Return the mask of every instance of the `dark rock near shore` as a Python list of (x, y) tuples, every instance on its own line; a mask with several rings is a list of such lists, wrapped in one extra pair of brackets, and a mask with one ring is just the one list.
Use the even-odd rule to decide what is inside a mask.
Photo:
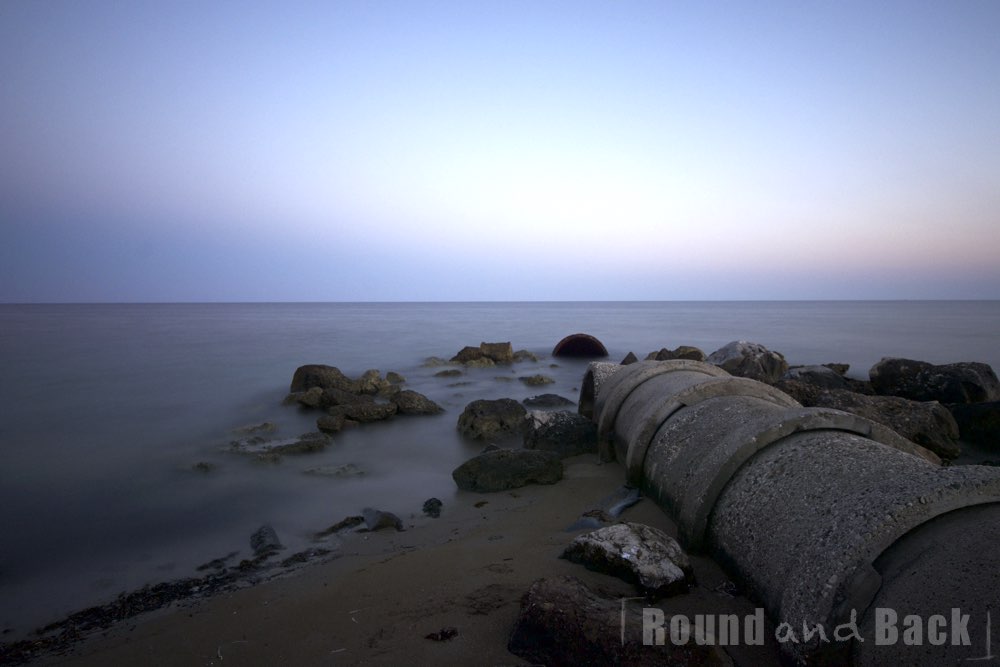
[(938, 401), (944, 403), (976, 403), (1000, 400), (1000, 382), (992, 368), (987, 363), (965, 362), (941, 365), (901, 358), (883, 358), (872, 367), (869, 373), (872, 385), (878, 394), (898, 396), (919, 401)]
[(658, 351), (652, 352), (646, 357), (646, 360), (652, 360), (661, 361), (681, 359), (699, 361), (706, 361), (706, 354), (699, 348), (692, 346), (682, 345), (673, 350), (663, 348)]
[(485, 439), (520, 435), (524, 432), (525, 424), (526, 408), (513, 399), (506, 398), (494, 400), (476, 400), (467, 405), (458, 419), (458, 428), (462, 435), (475, 439)]
[(650, 603), (642, 601), (623, 601), (621, 597), (598, 594), (576, 577), (563, 577), (537, 580), (522, 598), (519, 614), (509, 640), (508, 651), (531, 663), (553, 667), (587, 665), (625, 665), (641, 667), (720, 666), (733, 664), (720, 647), (698, 645), (694, 640), (678, 645), (667, 640), (662, 645), (644, 646), (642, 635), (643, 622), (642, 611)]
[(450, 359), (451, 362), (465, 363), (482, 358), (484, 355), (482, 351), (479, 347), (466, 346)]
[(637, 357), (634, 353), (630, 351), (619, 363), (622, 365), (629, 365), (635, 363), (639, 361)]
[(928, 449), (943, 459), (951, 459), (960, 455), (959, 436), (959, 427), (947, 408), (936, 402), (919, 402), (893, 396), (870, 396), (844, 390), (829, 390), (813, 385), (795, 381), (782, 380), (777, 386), (807, 407), (826, 407), (853, 413), (892, 428), (900, 435)]
[(563, 458), (579, 454), (597, 451), (597, 431), (594, 422), (575, 412), (565, 411), (532, 411), (527, 414), (523, 444), (525, 449), (541, 450), (554, 452)]
[(316, 533), (315, 538), (322, 538), (350, 528), (355, 528), (365, 523), (365, 518), (362, 516), (349, 516), (324, 530)]
[(532, 362), (538, 362), (538, 357), (533, 353), (525, 349), (514, 351), (513, 356), (513, 362), (523, 362), (527, 361)]
[(256, 557), (266, 557), (284, 548), (272, 526), (264, 524), (250, 537), (250, 544)]
[(774, 352), (759, 344), (745, 341), (733, 341), (708, 356), (706, 361), (720, 367), (735, 376), (750, 378), (770, 384), (777, 382), (785, 373), (788, 369), (788, 364), (781, 353)]
[(501, 449), (481, 454), (467, 461), (454, 470), (452, 475), (459, 489), (478, 492), (493, 492), (517, 488), (529, 484), (552, 484), (558, 482), (563, 477), (563, 466), (559, 456), (551, 452), (519, 449)]
[(556, 394), (548, 393), (523, 399), (522, 403), (527, 407), (545, 409), (552, 409), (575, 405), (575, 402), (571, 400)]
[(393, 385), (387, 379), (383, 378), (380, 371), (376, 369), (369, 369), (364, 372), (356, 382), (356, 393), (367, 395), (383, 395), (393, 390)]
[(428, 415), (441, 413), (445, 410), (436, 403), (422, 394), (412, 390), (402, 390), (392, 396), (390, 400), (397, 406), (397, 413), (407, 415)]
[(309, 364), (298, 367), (294, 373), (289, 392), (296, 392), (305, 391), (314, 387), (318, 387), (322, 389), (335, 388), (341, 389), (357, 394), (357, 383), (345, 375), (336, 367), (320, 364)]
[(294, 455), (312, 453), (320, 451), (325, 448), (330, 444), (331, 440), (327, 435), (319, 432), (310, 432), (301, 435), (295, 441), (285, 444), (277, 444), (268, 446), (266, 449), (267, 454), (280, 456), (285, 455)]
[(576, 537), (564, 551), (562, 557), (585, 566), (590, 569), (616, 576), (636, 585), (641, 593), (655, 597), (663, 597), (687, 591), (693, 581), (693, 572), (688, 557), (676, 540), (657, 528), (637, 523), (621, 523), (602, 528)]
[(810, 366), (793, 366), (783, 375), (782, 380), (791, 380), (813, 385), (827, 389), (837, 389), (850, 390), (851, 388), (846, 379), (839, 373), (827, 366), (818, 365)]
[(948, 406), (958, 425), (961, 439), (969, 442), (988, 447), (993, 451), (1000, 451), (1000, 402), (995, 401), (972, 404), (953, 404)]
[(334, 415), (326, 415), (322, 416), (317, 419), (317, 428), (324, 433), (336, 433), (340, 431), (344, 428), (346, 420), (345, 416), (342, 414), (338, 414)]
[(392, 528), (398, 531), (404, 531), (401, 519), (393, 513), (371, 508), (363, 508), (362, 515), (364, 520), (365, 526), (368, 531), (375, 531), (388, 528)]
[(395, 415), (398, 409), (396, 404), (391, 402), (385, 403), (369, 402), (371, 403), (357, 403), (337, 406), (329, 408), (329, 414), (334, 417), (339, 416), (361, 423), (367, 423), (385, 420)]
[(443, 504), (441, 500), (437, 498), (430, 498), (423, 503), (422, 510), (424, 514), (433, 518), (439, 518)]
[(518, 378), (520, 381), (529, 386), (540, 386), (556, 382), (551, 377), (539, 374), (528, 376), (523, 376)]

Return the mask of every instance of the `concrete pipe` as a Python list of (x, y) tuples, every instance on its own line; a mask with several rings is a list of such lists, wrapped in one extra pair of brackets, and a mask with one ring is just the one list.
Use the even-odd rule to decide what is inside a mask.
[[(916, 577), (942, 578), (934, 569), (943, 566), (964, 572), (985, 566), (996, 551), (996, 521), (1000, 516), (1000, 469), (976, 466), (940, 467), (938, 457), (881, 425), (849, 413), (823, 408), (804, 408), (782, 392), (758, 382), (732, 377), (705, 363), (669, 361), (622, 366), (592, 365), (584, 379), (580, 409), (597, 423), (606, 450), (623, 461), (629, 481), (639, 486), (676, 520), (681, 539), (690, 550), (709, 550), (763, 605), (777, 625), (794, 629), (799, 641), (781, 644), (790, 657), (804, 663), (885, 662), (887, 647), (861, 642), (827, 642), (815, 631), (807, 640), (802, 627), (824, 628), (828, 639), (835, 629), (855, 617), (860, 628), (875, 631), (880, 610), (896, 607), (900, 615), (947, 614), (949, 609), (933, 609), (949, 598), (984, 614), (999, 588), (976, 589), (972, 575), (965, 575), (966, 590), (947, 598), (928, 593), (948, 586), (926, 587)], [(935, 664), (935, 652), (914, 650), (907, 663)], [(993, 521), (991, 530), (968, 531), (977, 520)]]

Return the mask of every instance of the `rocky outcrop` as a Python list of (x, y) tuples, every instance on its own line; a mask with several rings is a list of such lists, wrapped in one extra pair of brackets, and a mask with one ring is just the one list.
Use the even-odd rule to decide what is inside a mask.
[(643, 608), (651, 607), (648, 602), (627, 600), (598, 594), (577, 578), (567, 576), (536, 581), (521, 600), (520, 611), (508, 643), (508, 651), (533, 664), (556, 666), (599, 665), (625, 665), (641, 667), (694, 665), (707, 666), (731, 666), (732, 662), (720, 647), (698, 645), (693, 639), (683, 644), (675, 644), (668, 639), (661, 645), (643, 645)]
[(554, 452), (563, 458), (580, 454), (597, 451), (597, 426), (590, 420), (576, 412), (562, 411), (538, 411), (527, 412), (524, 442), (524, 448)]
[(840, 389), (827, 390), (815, 385), (795, 381), (783, 380), (777, 386), (807, 407), (824, 407), (840, 410), (861, 416), (889, 427), (905, 438), (930, 450), (943, 459), (952, 459), (960, 455), (959, 427), (947, 408), (936, 402), (920, 402), (892, 396), (871, 396)]
[(992, 368), (985, 363), (967, 362), (939, 365), (933, 365), (926, 362), (900, 358), (883, 358), (872, 367), (869, 372), (872, 385), (878, 394), (898, 396), (919, 401), (938, 401), (944, 403), (976, 403), (1000, 400), (1000, 382)]
[(476, 400), (467, 405), (458, 419), (458, 429), (462, 435), (475, 439), (501, 438), (519, 435), (523, 433), (525, 426), (526, 409), (517, 401), (508, 398), (492, 400)]
[(973, 443), (986, 447), (993, 451), (1000, 452), (1000, 402), (996, 401), (973, 404), (953, 404), (948, 406), (958, 425), (961, 439)]
[[(508, 364), (514, 361), (514, 353), (510, 342), (481, 342), (478, 347), (466, 346), (452, 358), (451, 362), (484, 366), (499, 364)], [(482, 360), (487, 360), (492, 363), (482, 363)], [(479, 362), (477, 365), (472, 362)]]
[(412, 390), (402, 390), (392, 396), (390, 400), (397, 406), (397, 411), (400, 414), (411, 415), (428, 415), (440, 413), (444, 411), (442, 407), (422, 394)]
[(662, 361), (680, 359), (684, 359), (698, 361), (706, 361), (706, 354), (699, 348), (692, 346), (683, 345), (671, 350), (665, 348), (649, 353), (644, 360), (651, 360)]
[(465, 462), (453, 471), (452, 476), (459, 489), (478, 492), (491, 492), (507, 490), (531, 484), (552, 484), (558, 482), (563, 477), (563, 466), (559, 457), (555, 453), (533, 450), (499, 449), (483, 453)]
[(753, 379), (770, 384), (777, 382), (788, 371), (788, 364), (780, 353), (770, 351), (762, 345), (745, 341), (733, 341), (708, 356), (707, 362), (720, 367), (735, 376)]
[(293, 393), (305, 391), (314, 387), (320, 387), (321, 389), (336, 388), (355, 393), (357, 392), (357, 383), (345, 375), (336, 367), (320, 364), (307, 364), (297, 368), (293, 376), (289, 391)]
[(564, 551), (562, 557), (585, 566), (589, 569), (616, 576), (637, 586), (640, 593), (654, 597), (663, 597), (687, 591), (694, 581), (692, 567), (687, 555), (675, 539), (658, 529), (644, 524), (632, 523), (621, 523), (601, 528), (576, 537)]

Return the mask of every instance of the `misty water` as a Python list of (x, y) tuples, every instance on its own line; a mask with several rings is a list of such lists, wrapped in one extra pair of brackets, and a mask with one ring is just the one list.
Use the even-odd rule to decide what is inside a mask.
[[(694, 344), (709, 353), (734, 339), (751, 340), (783, 353), (791, 364), (850, 362), (850, 376), (862, 378), (882, 356), (902, 356), (934, 362), (981, 361), (1000, 369), (1000, 302), (781, 302), (324, 304), (1, 305), (0, 314), (0, 628), (5, 642), (60, 616), (146, 584), (195, 575), (196, 566), (238, 550), (240, 558), (250, 556), (249, 536), (264, 522), (273, 525), (289, 553), (312, 544), (312, 534), (369, 505), (409, 517), (432, 495), (448, 503), (457, 494), (450, 471), (483, 447), (460, 439), (454, 425), (465, 404), (477, 398), (524, 398), (549, 391), (576, 400), (586, 361), (550, 358), (553, 345), (568, 333), (587, 332), (603, 340), (615, 362), (633, 350), (640, 358), (659, 348)], [(316, 414), (281, 404), (296, 366), (308, 363), (331, 363), (353, 377), (370, 368), (401, 373), (410, 387), (444, 406), (442, 415), (406, 417), (346, 430), (324, 451), (268, 465), (227, 451), (236, 427), (269, 420), (279, 426), (275, 436), (290, 437), (315, 429)], [(465, 371), (461, 378), (434, 377), (441, 368), (422, 366), (428, 356), (450, 357), (465, 345), (504, 340), (536, 354), (540, 361)], [(308, 468), (351, 463), (366, 473), (353, 479), (304, 475)], [(531, 388), (516, 378), (539, 373), (552, 377), (555, 384)], [(215, 465), (210, 473), (192, 469), (199, 461)]]

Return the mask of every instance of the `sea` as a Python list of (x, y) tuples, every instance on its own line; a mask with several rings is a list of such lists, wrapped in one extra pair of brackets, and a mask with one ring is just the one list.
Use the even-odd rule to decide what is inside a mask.
[[(15, 641), (39, 626), (144, 585), (195, 576), (199, 565), (237, 551), (237, 559), (251, 556), (250, 535), (265, 523), (272, 526), (290, 553), (314, 545), (314, 533), (369, 506), (406, 517), (419, 513), (424, 500), (437, 496), (447, 507), (457, 494), (451, 471), (484, 446), (459, 437), (455, 424), (465, 405), (478, 398), (523, 398), (551, 392), (575, 401), (588, 361), (551, 357), (553, 346), (568, 334), (587, 333), (604, 342), (611, 360), (691, 344), (709, 353), (734, 340), (749, 340), (783, 353), (790, 364), (849, 363), (851, 377), (863, 379), (878, 359), (891, 355), (941, 363), (979, 360), (1000, 369), (1000, 301), (713, 302), (319, 303), (0, 305), (0, 642)], [(442, 415), (402, 417), (345, 430), (324, 451), (266, 464), (229, 450), (239, 427), (267, 421), (278, 426), (273, 437), (289, 437), (315, 430), (316, 414), (283, 403), (296, 367), (311, 363), (330, 364), (355, 377), (369, 369), (401, 373), (410, 387), (444, 406)], [(428, 357), (450, 358), (466, 345), (505, 341), (535, 354), (539, 361), (465, 371), (459, 377), (437, 377), (443, 367), (424, 365)], [(351, 464), (364, 474), (344, 478), (305, 474), (311, 468)], [(518, 380), (539, 373), (555, 381), (539, 388)], [(337, 550), (337, 540), (322, 545)]]

